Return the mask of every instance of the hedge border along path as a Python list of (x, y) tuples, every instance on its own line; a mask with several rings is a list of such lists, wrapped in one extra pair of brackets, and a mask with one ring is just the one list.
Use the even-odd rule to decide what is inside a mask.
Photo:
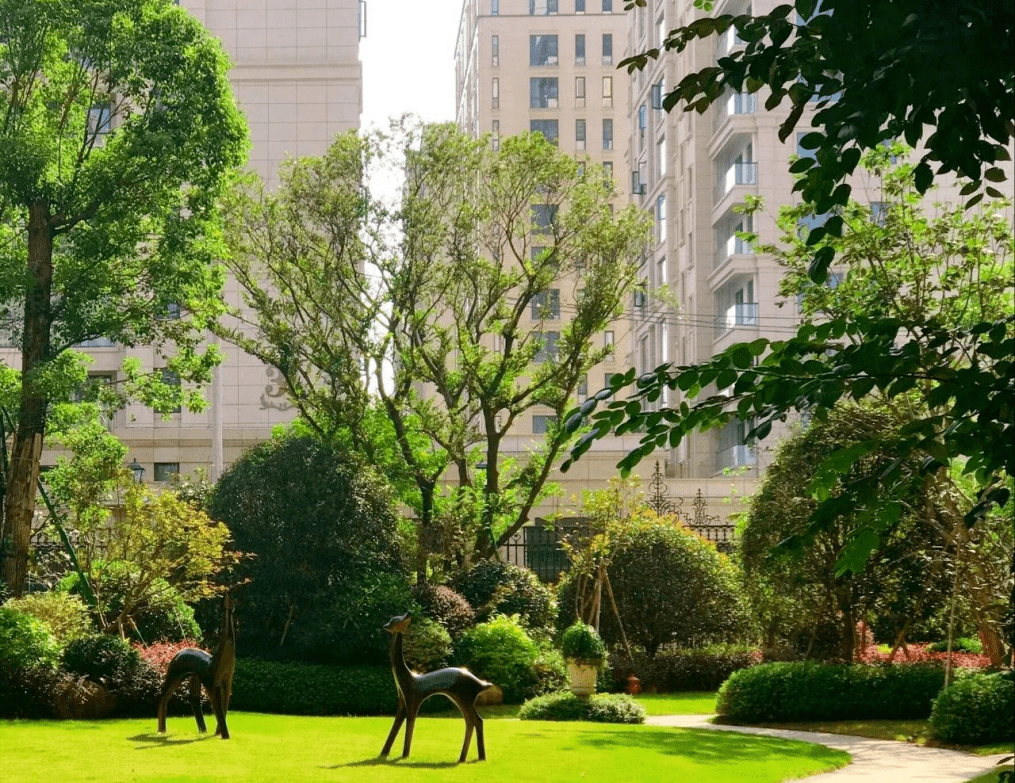
[(709, 722), (710, 716), (694, 715), (648, 717), (645, 724), (690, 729), (707, 729), (722, 732), (731, 732), (815, 743), (851, 754), (852, 763), (838, 770), (807, 778), (808, 783), (869, 783), (874, 780), (909, 781), (933, 781), (937, 783), (964, 783), (971, 778), (996, 769), (997, 762), (1011, 754), (997, 754), (989, 756), (976, 756), (962, 752), (938, 748), (923, 747), (895, 741), (822, 733), (715, 724)]

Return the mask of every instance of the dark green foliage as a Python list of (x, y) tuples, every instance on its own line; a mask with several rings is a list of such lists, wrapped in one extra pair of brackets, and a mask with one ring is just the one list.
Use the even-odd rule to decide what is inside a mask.
[(932, 703), (944, 684), (943, 667), (922, 664), (881, 666), (824, 664), (815, 662), (781, 662), (763, 664), (733, 673), (721, 687), (717, 696), (717, 712), (727, 719), (751, 723), (808, 720), (888, 719), (926, 718), (930, 715)]
[(519, 703), (540, 691), (540, 683), (535, 666), (539, 653), (539, 647), (513, 617), (497, 616), (489, 621), (478, 625), (464, 634), (459, 643), (456, 657), (461, 664), (466, 666), (478, 676), (495, 684), (503, 690), (505, 703)]
[(364, 715), (393, 714), (397, 705), (397, 694), (389, 667), (336, 667), (288, 662), (272, 662), (255, 659), (238, 659), (233, 682), (232, 709), (273, 713), (312, 715)]
[(54, 714), (54, 706), (57, 689), (61, 680), (61, 672), (54, 667), (44, 666), (13, 667), (6, 664), (0, 664), (0, 718), (52, 718)]
[[(951, 648), (953, 652), (961, 652), (979, 654), (983, 654), (983, 646), (979, 639), (964, 637), (960, 637), (952, 640)], [(946, 652), (948, 649), (948, 640), (943, 640), (928, 644), (926, 648), (928, 652)]]
[(424, 615), (441, 624), (448, 632), (453, 639), (457, 639), (463, 632), (475, 625), (476, 620), (475, 611), (464, 596), (447, 586), (427, 583), (419, 583), (412, 587), (412, 596), (421, 607)]
[(601, 638), (594, 628), (578, 620), (565, 630), (561, 638), (561, 652), (565, 660), (574, 660), (582, 664), (601, 666), (606, 658), (606, 648)]
[(419, 672), (426, 672), (447, 666), (452, 654), (452, 642), (450, 636), (443, 626), (425, 617), (414, 618), (404, 638), (403, 647), (403, 657), (410, 669)]
[(6, 608), (15, 609), (31, 615), (42, 621), (53, 635), (59, 645), (64, 645), (73, 638), (86, 635), (94, 631), (93, 625), (88, 608), (79, 597), (55, 590), (42, 593), (30, 593), (19, 599), (12, 599), (5, 604)]
[(570, 721), (582, 721), (603, 723), (642, 724), (645, 719), (645, 712), (643, 707), (624, 694), (596, 694), (587, 699), (581, 699), (569, 692), (559, 692), (536, 697), (523, 704), (518, 717), (523, 720)]
[(0, 607), (0, 667), (16, 670), (39, 666), (52, 668), (57, 664), (59, 649), (57, 642), (44, 623), (31, 615), (11, 608)]
[(139, 652), (118, 636), (104, 635), (92, 635), (69, 642), (63, 653), (62, 660), (63, 667), (69, 672), (82, 675), (96, 682), (109, 682), (121, 672), (136, 668), (142, 660)]
[(757, 665), (761, 659), (760, 651), (746, 646), (728, 645), (714, 645), (709, 647), (686, 649), (668, 647), (658, 650), (654, 658), (650, 658), (643, 651), (635, 650), (633, 660), (628, 658), (622, 650), (616, 650), (611, 657), (613, 675), (612, 690), (623, 691), (627, 686), (627, 678), (633, 673), (638, 679), (642, 689), (654, 689), (659, 692), (708, 691), (717, 690), (733, 672)]
[(479, 562), (466, 573), (453, 580), (452, 585), (476, 610), (476, 621), (484, 622), (496, 614), (518, 615), (527, 629), (542, 629), (552, 625), (554, 614), (554, 605), (552, 592), (542, 584), (531, 571), (499, 560), (485, 560)]
[(980, 744), (1015, 741), (1015, 685), (1011, 671), (1004, 673), (974, 673), (955, 682), (940, 693), (934, 702), (930, 718), (931, 727), (935, 736), (942, 741), (959, 744)]
[(409, 606), (407, 574), (396, 536), (397, 517), (387, 485), (356, 458), (306, 436), (270, 440), (248, 452), (225, 473), (216, 486), (208, 508), (211, 517), (226, 522), (233, 533), (236, 549), (255, 556), (241, 563), (232, 578), (249, 579), (235, 613), (241, 625), (245, 653), (273, 657), (308, 656), (315, 661), (332, 663), (373, 660), (387, 648), (380, 627), (392, 616), (403, 613)]

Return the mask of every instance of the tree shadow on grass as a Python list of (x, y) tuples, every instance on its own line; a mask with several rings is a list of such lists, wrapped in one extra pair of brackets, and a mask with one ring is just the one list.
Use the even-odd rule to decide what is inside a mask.
[(167, 734), (154, 733), (143, 733), (127, 738), (128, 741), (143, 743), (134, 748), (137, 750), (145, 750), (163, 747), (172, 747), (206, 741), (210, 739), (217, 739), (217, 735), (210, 734), (200, 735), (196, 737), (188, 738), (175, 738)]
[(417, 762), (399, 757), (393, 758), (378, 756), (367, 759), (341, 764), (319, 767), (331, 770), (345, 768), (391, 766), (407, 767), (415, 769), (446, 769), (461, 766), (456, 762)]

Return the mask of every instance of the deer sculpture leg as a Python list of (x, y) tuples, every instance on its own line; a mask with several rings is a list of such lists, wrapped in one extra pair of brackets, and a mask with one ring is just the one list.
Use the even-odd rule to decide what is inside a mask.
[(485, 748), (482, 719), (475, 707), (476, 697), (492, 685), (478, 678), (466, 669), (448, 668), (424, 674), (417, 674), (411, 671), (405, 663), (402, 650), (402, 638), (412, 620), (409, 613), (390, 620), (384, 629), (393, 635), (391, 649), (391, 665), (399, 697), (398, 707), (393, 725), (381, 753), (382, 757), (387, 756), (403, 722), (406, 724), (402, 758), (409, 756), (416, 717), (421, 703), (434, 694), (441, 694), (450, 699), (460, 710), (466, 725), (465, 737), (459, 763), (466, 762), (473, 732), (475, 729), (479, 760), (485, 760)]

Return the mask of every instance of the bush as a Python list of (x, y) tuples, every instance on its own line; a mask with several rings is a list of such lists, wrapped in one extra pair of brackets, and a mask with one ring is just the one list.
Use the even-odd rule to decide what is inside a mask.
[(404, 638), (403, 647), (403, 657), (409, 668), (419, 672), (425, 672), (446, 666), (451, 658), (452, 650), (452, 642), (450, 636), (443, 626), (425, 617), (414, 618)]
[(552, 592), (538, 580), (531, 571), (505, 562), (489, 560), (479, 562), (467, 572), (454, 580), (453, 585), (475, 609), (477, 621), (484, 622), (496, 615), (518, 615), (526, 628), (532, 630), (552, 627), (555, 610), (555, 606)]
[(393, 714), (397, 706), (397, 694), (390, 668), (374, 667), (335, 667), (288, 662), (267, 661), (255, 659), (238, 659), (234, 675), (231, 707), (238, 710), (301, 715), (362, 715)]
[(79, 597), (58, 591), (30, 594), (21, 598), (8, 600), (4, 606), (33, 616), (43, 622), (62, 648), (71, 640), (85, 636), (94, 631), (88, 608)]
[[(608, 571), (611, 586), (628, 639), (633, 644), (643, 647), (651, 658), (661, 646), (674, 643), (687, 646), (736, 641), (748, 630), (750, 619), (736, 569), (714, 546), (678, 523), (658, 518), (634, 519), (617, 538)], [(562, 631), (576, 619), (578, 574), (569, 571), (558, 588), (559, 608), (556, 627)], [(613, 612), (604, 609), (601, 615), (599, 633), (610, 646), (621, 643), (620, 630)]]
[(463, 596), (448, 586), (419, 583), (411, 589), (412, 596), (422, 609), (424, 615), (443, 626), (454, 640), (464, 632), (475, 625), (476, 619), (475, 610)]
[[(952, 639), (952, 652), (970, 653), (979, 654), (983, 654), (983, 646), (979, 639), (965, 637)], [(945, 640), (932, 643), (926, 646), (927, 651), (932, 652), (947, 652), (949, 643)]]
[(63, 675), (58, 668), (48, 666), (32, 666), (16, 668), (6, 664), (0, 664), (0, 718), (37, 719), (54, 717), (56, 694)]
[(717, 690), (732, 673), (759, 664), (762, 658), (760, 651), (751, 647), (735, 645), (713, 645), (702, 648), (683, 649), (669, 647), (658, 650), (654, 659), (649, 657), (642, 650), (635, 650), (633, 660), (620, 650), (614, 652), (611, 658), (614, 674), (612, 690), (625, 690), (628, 677), (633, 674), (638, 678), (642, 689), (664, 692)]
[(540, 652), (538, 647), (515, 617), (498, 616), (485, 623), (481, 623), (463, 635), (458, 648), (458, 659), (478, 676), (494, 683), (503, 690), (505, 703), (519, 703), (538, 692), (539, 684), (535, 663)]
[(561, 652), (565, 660), (573, 660), (577, 663), (601, 667), (606, 659), (606, 648), (601, 638), (593, 627), (578, 620), (566, 630), (561, 639)]
[(1015, 683), (1011, 672), (983, 674), (974, 673), (955, 682), (940, 693), (934, 702), (930, 718), (931, 727), (935, 736), (943, 741), (958, 744), (984, 744), (996, 742), (1010, 742), (1015, 740)]
[(560, 692), (537, 697), (526, 702), (520, 709), (519, 718), (523, 720), (582, 721), (605, 723), (639, 724), (645, 721), (645, 712), (643, 707), (624, 694), (596, 694), (587, 699), (581, 699), (569, 692)]
[(92, 635), (74, 641), (68, 644), (63, 653), (63, 666), (69, 672), (82, 675), (95, 682), (109, 684), (118, 673), (138, 666), (142, 659), (140, 653), (127, 642), (117, 636), (105, 635)]
[(814, 662), (783, 662), (762, 664), (735, 672), (723, 684), (717, 695), (717, 712), (724, 717), (748, 723), (806, 720), (884, 719), (928, 718), (934, 700), (944, 683), (944, 668), (920, 664), (883, 666), (825, 664)]
[(43, 622), (30, 614), (7, 607), (0, 607), (0, 667), (10, 670), (25, 669), (35, 667), (51, 668), (56, 666), (59, 656), (59, 647), (54, 637)]

